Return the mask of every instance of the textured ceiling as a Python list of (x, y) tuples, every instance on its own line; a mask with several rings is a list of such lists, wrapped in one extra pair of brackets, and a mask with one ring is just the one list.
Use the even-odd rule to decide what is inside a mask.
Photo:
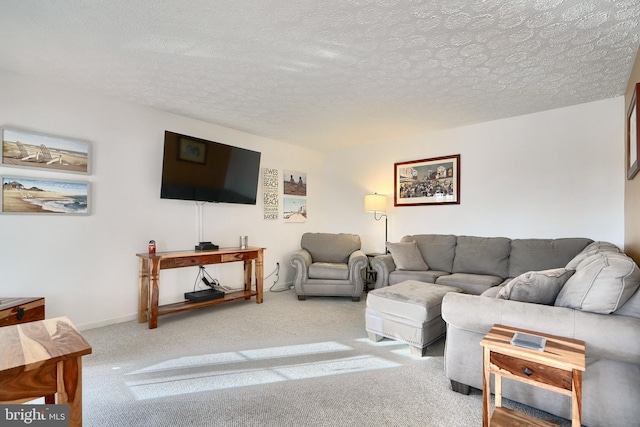
[(3, 0), (0, 4), (0, 68), (99, 93), (283, 141), (323, 150), (401, 138), (411, 134), (497, 119), (623, 95), (640, 39), (640, 0), (289, 0), (189, 1), (127, 0)]

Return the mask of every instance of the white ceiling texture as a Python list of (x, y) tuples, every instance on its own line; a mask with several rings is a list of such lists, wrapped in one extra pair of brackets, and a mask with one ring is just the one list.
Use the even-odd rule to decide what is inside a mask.
[(286, 142), (323, 150), (398, 139), (412, 134), (503, 118), (623, 95), (640, 40), (640, 0), (184, 0), (1, 0), (0, 5), (0, 68), (79, 88)]

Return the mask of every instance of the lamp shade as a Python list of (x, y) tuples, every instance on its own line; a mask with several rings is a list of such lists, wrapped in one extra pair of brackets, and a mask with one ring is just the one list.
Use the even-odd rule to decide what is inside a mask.
[(364, 211), (369, 212), (386, 212), (387, 201), (387, 197), (383, 195), (380, 195), (376, 194), (370, 194), (365, 196), (364, 201)]

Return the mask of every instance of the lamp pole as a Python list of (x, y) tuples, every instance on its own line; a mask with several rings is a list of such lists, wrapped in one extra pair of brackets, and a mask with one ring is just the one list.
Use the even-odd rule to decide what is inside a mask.
[(389, 253), (389, 252), (386, 246), (386, 243), (388, 239), (388, 218), (386, 214), (387, 213), (382, 213), (378, 219), (377, 214), (378, 213), (374, 211), (374, 218), (377, 222), (378, 221), (384, 217), (385, 221), (385, 240), (384, 244), (385, 248), (385, 253)]

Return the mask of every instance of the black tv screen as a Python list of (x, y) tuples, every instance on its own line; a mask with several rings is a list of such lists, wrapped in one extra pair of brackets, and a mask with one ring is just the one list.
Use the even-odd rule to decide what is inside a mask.
[(254, 151), (167, 131), (165, 131), (161, 190), (161, 198), (187, 200), (247, 204), (256, 204), (257, 189), (258, 183), (261, 153)]

